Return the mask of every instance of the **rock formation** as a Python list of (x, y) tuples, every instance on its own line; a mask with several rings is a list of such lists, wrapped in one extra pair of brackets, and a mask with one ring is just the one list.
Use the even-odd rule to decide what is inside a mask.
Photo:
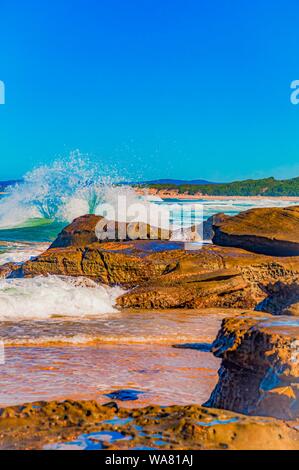
[(22, 267), (2, 269), (12, 277), (20, 276), (55, 275), (84, 276), (108, 285), (117, 285), (132, 289), (117, 300), (120, 307), (147, 308), (188, 308), (217, 307), (254, 308), (272, 293), (271, 286), (278, 282), (297, 285), (299, 276), (299, 257), (273, 257), (257, 254), (237, 248), (204, 245), (193, 251), (186, 250), (183, 242), (159, 240), (95, 241), (95, 227), (102, 218), (93, 215), (81, 217), (64, 229), (49, 249), (35, 259), (25, 262)]
[(273, 284), (268, 284), (267, 289), (268, 297), (263, 300), (258, 306), (257, 304), (256, 310), (270, 313), (274, 315), (286, 315), (299, 316), (299, 284), (298, 280), (297, 280), (288, 284), (281, 281), (279, 281)]
[(261, 314), (257, 316), (241, 316), (223, 320), (222, 325), (217, 337), (212, 346), (212, 351), (215, 356), (222, 358), (222, 363), (219, 372), (219, 380), (206, 406), (226, 409), (251, 415), (270, 416), (283, 419), (294, 419), (299, 417), (299, 320), (287, 316), (275, 317), (265, 314)]
[(41, 449), (47, 444), (76, 441), (93, 443), (93, 448), (115, 450), (130, 450), (146, 448), (159, 449), (189, 449), (244, 450), (261, 449), (292, 450), (299, 449), (299, 430), (282, 421), (268, 418), (249, 417), (231, 412), (205, 408), (197, 405), (187, 406), (172, 406), (164, 407), (154, 406), (132, 409), (119, 408), (115, 403), (111, 402), (105, 406), (93, 401), (79, 401), (67, 400), (63, 402), (39, 402), (0, 409), (0, 449)]
[(218, 220), (213, 226), (214, 234), (213, 239), (213, 243), (222, 246), (230, 246), (242, 248), (257, 253), (276, 256), (299, 256), (299, 205), (285, 208), (263, 208), (251, 209), (232, 217), (226, 217), (222, 220)]
[(108, 220), (101, 216), (91, 214), (76, 218), (73, 222), (63, 229), (51, 246), (50, 248), (83, 247), (94, 242), (106, 241), (145, 240), (149, 239), (164, 240), (170, 240), (172, 233), (170, 231), (159, 228), (140, 222), (135, 222), (127, 223)]

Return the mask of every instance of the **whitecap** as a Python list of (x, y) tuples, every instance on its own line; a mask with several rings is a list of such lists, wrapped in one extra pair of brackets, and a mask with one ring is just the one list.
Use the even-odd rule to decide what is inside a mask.
[(119, 287), (111, 287), (98, 284), (92, 280), (80, 277), (79, 278), (55, 276), (39, 277), (20, 279), (4, 279), (0, 280), (0, 321), (4, 321), (28, 319), (42, 319), (60, 315), (65, 316), (81, 317), (85, 316), (100, 315), (116, 312), (115, 305), (116, 298), (125, 292)]

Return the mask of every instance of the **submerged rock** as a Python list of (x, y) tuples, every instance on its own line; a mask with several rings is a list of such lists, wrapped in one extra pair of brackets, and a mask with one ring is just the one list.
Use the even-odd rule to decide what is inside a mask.
[(114, 400), (125, 401), (133, 401), (138, 400), (139, 396), (140, 395), (144, 393), (143, 391), (131, 389), (122, 389), (120, 390), (116, 390), (116, 391), (105, 394), (108, 398), (110, 398)]
[(250, 417), (231, 412), (205, 408), (197, 405), (185, 406), (170, 406), (166, 407), (152, 406), (144, 408), (130, 409), (102, 406), (94, 401), (77, 401), (67, 400), (63, 402), (39, 402), (0, 409), (0, 449), (64, 449), (71, 448), (90, 449), (131, 450), (144, 448), (159, 449), (218, 449), (242, 450), (259, 449), (294, 450), (299, 448), (299, 432), (296, 427), (277, 419)]
[(219, 372), (219, 380), (210, 398), (205, 405), (211, 407), (226, 409), (251, 415), (262, 415), (272, 416), (283, 419), (292, 419), (299, 418), (299, 320), (284, 316), (274, 318), (266, 314), (255, 317), (247, 315), (223, 320), (222, 326), (212, 347), (212, 351), (216, 357), (222, 358), (222, 363)]
[(223, 246), (232, 246), (241, 248), (258, 253), (276, 256), (299, 256), (299, 205), (285, 208), (263, 208), (251, 209), (232, 217), (226, 217), (215, 222), (213, 226), (214, 234), (213, 239), (213, 243)]

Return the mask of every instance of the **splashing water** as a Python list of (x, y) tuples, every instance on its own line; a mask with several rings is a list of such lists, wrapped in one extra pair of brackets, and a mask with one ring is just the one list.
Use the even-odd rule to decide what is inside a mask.
[(83, 214), (96, 212), (98, 205), (105, 200), (105, 194), (108, 188), (112, 189), (120, 180), (115, 171), (107, 170), (91, 162), (89, 158), (76, 151), (72, 153), (68, 159), (58, 159), (51, 164), (38, 167), (25, 175), (22, 182), (14, 186), (9, 187), (7, 196), (0, 201), (0, 228), (6, 228), (46, 223), (54, 221), (68, 222)]
[[(159, 213), (164, 209), (160, 207), (148, 196), (137, 195), (134, 189), (128, 185), (118, 184), (123, 180), (118, 175), (115, 169), (97, 165), (88, 158), (77, 151), (72, 153), (68, 159), (60, 159), (55, 161), (50, 165), (40, 166), (25, 175), (22, 182), (8, 188), (8, 193), (0, 202), (0, 230), (17, 228), (30, 229), (36, 227), (40, 230), (43, 225), (47, 226), (54, 223), (67, 223), (80, 216), (86, 214), (104, 215), (111, 219), (121, 221), (138, 221), (157, 224)], [(144, 209), (143, 215), (136, 215), (141, 202)], [(105, 212), (108, 204), (112, 211), (112, 217)], [(168, 219), (169, 211), (165, 209), (164, 220)], [(125, 204), (120, 204), (120, 199)]]
[(48, 318), (54, 315), (69, 316), (83, 316), (98, 315), (116, 312), (118, 311), (114, 308), (116, 298), (125, 292), (119, 287), (111, 287), (98, 284), (91, 280), (81, 277), (76, 278), (59, 276), (54, 275), (46, 277), (39, 276), (28, 279), (0, 279), (0, 320), (3, 321), (7, 320), (36, 319)]

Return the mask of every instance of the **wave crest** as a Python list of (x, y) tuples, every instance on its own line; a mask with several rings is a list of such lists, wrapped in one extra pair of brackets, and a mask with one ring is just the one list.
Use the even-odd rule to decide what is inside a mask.
[(90, 161), (90, 159), (77, 151), (72, 153), (68, 159), (58, 159), (50, 165), (43, 165), (27, 173), (24, 177), (22, 182), (8, 188), (8, 194), (0, 201), (0, 228), (9, 228), (19, 226), (30, 225), (30, 219), (44, 219), (52, 221), (68, 222), (83, 214), (96, 213), (98, 205), (104, 201), (107, 190), (113, 188), (120, 180), (115, 171), (98, 165)]

